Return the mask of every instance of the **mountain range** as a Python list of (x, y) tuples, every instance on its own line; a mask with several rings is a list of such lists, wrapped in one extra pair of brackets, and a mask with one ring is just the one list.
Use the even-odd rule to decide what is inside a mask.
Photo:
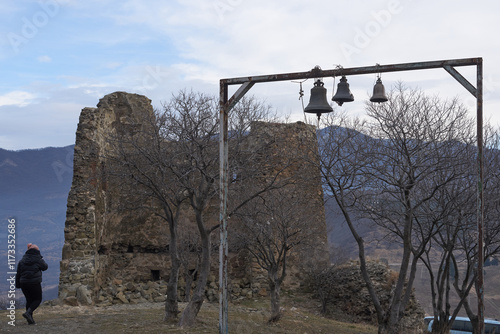
[(72, 181), (73, 169), (73, 157), (74, 145), (56, 148), (52, 147), (32, 150), (11, 151), (0, 149), (0, 219), (2, 228), (0, 232), (0, 258), (4, 259), (1, 264), (2, 272), (0, 284), (0, 289), (3, 297), (7, 292), (6, 277), (9, 271), (7, 257), (7, 242), (12, 231), (8, 231), (8, 223), (15, 221), (15, 241), (16, 263), (21, 259), (27, 248), (27, 243), (33, 243), (39, 246), (42, 255), (49, 266), (49, 270), (43, 273), (44, 300), (57, 298), (57, 291), (59, 276), (59, 265), (62, 247), (64, 243), (64, 229), (67, 200)]
[[(7, 295), (8, 287), (6, 278), (9, 271), (7, 257), (7, 242), (10, 232), (8, 228), (9, 220), (15, 219), (16, 263), (21, 259), (26, 249), (27, 242), (37, 244), (50, 268), (43, 274), (44, 301), (57, 298), (62, 248), (64, 241), (64, 229), (68, 194), (72, 184), (74, 144), (65, 147), (15, 151), (0, 149), (0, 258), (4, 260), (0, 264), (0, 308), (1, 298)], [(337, 205), (332, 201), (327, 201), (325, 208), (329, 242), (334, 246), (334, 250), (342, 252), (341, 257), (357, 259), (357, 247), (355, 241), (346, 225)], [(391, 244), (382, 240), (380, 235), (375, 238), (380, 242), (366, 244), (366, 250), (369, 257), (386, 261), (395, 269), (398, 270), (397, 260), (400, 250), (397, 244)], [(432, 310), (427, 274), (422, 266), (418, 273), (419, 279), (415, 281), (416, 294), (427, 313)], [(495, 317), (500, 311), (500, 295), (489, 287), (486, 302), (488, 316)], [(488, 267), (487, 286), (496, 288), (500, 281), (500, 267)], [(363, 237), (369, 237), (379, 233), (374, 229), (367, 226), (359, 230)], [(23, 295), (19, 292), (19, 298)]]

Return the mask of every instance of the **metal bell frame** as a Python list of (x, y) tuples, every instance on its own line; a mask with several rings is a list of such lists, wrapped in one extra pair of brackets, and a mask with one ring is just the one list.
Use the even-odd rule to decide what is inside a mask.
[[(483, 57), (452, 59), (383, 65), (358, 67), (342, 69), (343, 74), (350, 75), (357, 75), (374, 73), (410, 71), (441, 68), (445, 70), (468, 91), (476, 98), (477, 144), (478, 195), (477, 234), (477, 276), (476, 280), (479, 328), (479, 332), (484, 331), (484, 279), (483, 274), (484, 250), (483, 240), (484, 208), (484, 193), (483, 189), (484, 175), (483, 136)], [(220, 263), (219, 278), (219, 334), (228, 334), (228, 281), (227, 264), (228, 254), (227, 229), (228, 165), (228, 120), (230, 111), (247, 92), (257, 83), (326, 77), (338, 75), (338, 69), (324, 70), (315, 69), (305, 72), (278, 73), (254, 76), (249, 76), (220, 79), (220, 137), (220, 197), (221, 201), (220, 210), (220, 236), (219, 259)], [(460, 66), (476, 66), (476, 86), (472, 85), (455, 67)], [(230, 98), (227, 90), (230, 85), (241, 85)]]

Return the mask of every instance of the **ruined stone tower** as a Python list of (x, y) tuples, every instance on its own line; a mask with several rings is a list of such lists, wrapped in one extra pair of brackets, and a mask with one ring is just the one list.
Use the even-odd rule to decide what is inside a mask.
[[(170, 262), (168, 251), (169, 236), (168, 226), (150, 213), (124, 211), (121, 202), (134, 201), (106, 176), (110, 167), (105, 157), (113, 153), (105, 138), (114, 133), (127, 134), (138, 114), (153, 113), (150, 100), (143, 96), (121, 92), (115, 92), (102, 98), (96, 108), (84, 108), (81, 113), (76, 135), (73, 182), (68, 199), (65, 229), (65, 243), (63, 247), (59, 288), (59, 297), (68, 305), (107, 303), (133, 303), (145, 301), (163, 301)], [(253, 125), (250, 135), (254, 141), (272, 141), (275, 145), (269, 145), (274, 157), (279, 159), (280, 152), (284, 152), (291, 143), (299, 141), (316, 142), (315, 129), (303, 123), (288, 124), (264, 123), (260, 122)], [(237, 294), (248, 296), (263, 292), (258, 280), (266, 278), (252, 273), (255, 269), (242, 254), (230, 254), (229, 271), (233, 296)], [(310, 196), (314, 225), (310, 227), (317, 233), (317, 245), (314, 252), (323, 257), (327, 252), (326, 228), (321, 186), (319, 177), (304, 186), (303, 191)], [(212, 261), (213, 272), (209, 278), (207, 296), (208, 300), (215, 300), (218, 286), (217, 261)], [(289, 280), (290, 285), (294, 285), (296, 278), (292, 270)], [(178, 284), (182, 290), (182, 278)], [(302, 168), (299, 164), (296, 169)]]

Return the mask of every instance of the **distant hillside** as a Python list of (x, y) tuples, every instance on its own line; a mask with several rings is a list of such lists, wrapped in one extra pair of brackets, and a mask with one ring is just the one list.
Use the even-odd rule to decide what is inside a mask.
[(7, 229), (8, 219), (12, 218), (16, 219), (16, 263), (20, 260), (26, 249), (27, 242), (35, 243), (40, 247), (42, 254), (49, 265), (49, 270), (43, 274), (45, 295), (44, 299), (55, 298), (57, 294), (57, 288), (59, 276), (59, 264), (64, 238), (64, 228), (67, 198), (71, 186), (73, 170), (73, 145), (59, 148), (48, 148), (33, 150), (11, 151), (0, 149), (0, 218), (2, 222), (0, 233), (0, 257), (3, 259), (0, 292), (3, 296), (7, 286), (4, 277), (7, 271)]

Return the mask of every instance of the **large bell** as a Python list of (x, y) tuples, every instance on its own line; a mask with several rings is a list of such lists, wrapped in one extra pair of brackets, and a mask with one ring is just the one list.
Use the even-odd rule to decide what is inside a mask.
[(332, 107), (329, 104), (327, 100), (327, 90), (323, 87), (324, 83), (319, 79), (314, 83), (314, 87), (311, 90), (310, 101), (309, 99), (309, 104), (305, 107), (304, 112), (309, 113), (313, 113), (317, 115), (319, 120), (322, 113), (328, 113), (333, 111)]
[(380, 76), (377, 80), (375, 85), (373, 89), (373, 94), (371, 98), (370, 99), (371, 102), (377, 102), (379, 102), (377, 103), (389, 101), (385, 93), (385, 88), (382, 83)]
[(345, 102), (350, 102), (354, 101), (354, 98), (352, 93), (350, 92), (349, 85), (345, 76), (342, 76), (339, 83), (338, 82), (337, 90), (336, 94), (333, 96), (332, 100), (335, 101), (340, 107)]

